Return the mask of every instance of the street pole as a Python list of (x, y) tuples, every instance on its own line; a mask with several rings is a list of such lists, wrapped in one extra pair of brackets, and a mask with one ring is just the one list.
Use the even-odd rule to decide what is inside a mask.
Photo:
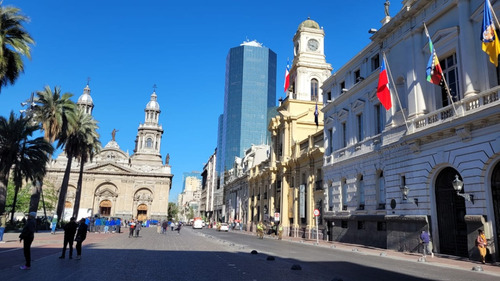
[(316, 243), (319, 244), (319, 240), (318, 235), (319, 237), (318, 226), (318, 216), (314, 217), (316, 218)]

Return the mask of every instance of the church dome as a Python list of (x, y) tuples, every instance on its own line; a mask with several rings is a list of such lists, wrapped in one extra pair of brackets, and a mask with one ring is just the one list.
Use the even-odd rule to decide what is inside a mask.
[(319, 29), (321, 29), (320, 28), (319, 24), (315, 21), (308, 18), (308, 19), (302, 22), (298, 27), (298, 29), (300, 29), (304, 27), (308, 28)]
[(160, 107), (158, 102), (157, 101), (157, 96), (155, 92), (153, 92), (152, 96), (151, 94), (151, 99), (146, 106), (146, 110), (160, 110)]
[(77, 104), (80, 104), (93, 105), (93, 100), (91, 96), (90, 95), (90, 89), (88, 85), (84, 88), (84, 92), (79, 98)]

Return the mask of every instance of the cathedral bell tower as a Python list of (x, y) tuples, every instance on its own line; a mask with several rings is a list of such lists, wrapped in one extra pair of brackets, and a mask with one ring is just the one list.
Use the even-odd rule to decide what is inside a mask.
[(92, 115), (92, 112), (94, 105), (92, 97), (90, 95), (90, 90), (88, 82), (86, 86), (84, 89), (83, 93), (79, 98), (77, 102), (77, 105), (81, 111), (87, 114)]
[(324, 51), (324, 39), (325, 35), (324, 30), (320, 27), (318, 23), (309, 18), (300, 24), (293, 38), (294, 48), (294, 57), (292, 66), (290, 72), (290, 87), (287, 95), (289, 98), (306, 101), (315, 101), (322, 103), (323, 99), (321, 89), (323, 83), (331, 74), (332, 68), (330, 64), (326, 62)]
[(141, 162), (149, 164), (155, 164), (162, 165), (162, 161), (160, 151), (162, 137), (163, 131), (162, 127), (159, 123), (160, 107), (157, 101), (157, 96), (155, 91), (153, 91), (150, 100), (146, 106), (145, 111), (145, 122), (139, 125), (138, 132), (135, 142), (134, 154), (132, 156), (132, 162)]

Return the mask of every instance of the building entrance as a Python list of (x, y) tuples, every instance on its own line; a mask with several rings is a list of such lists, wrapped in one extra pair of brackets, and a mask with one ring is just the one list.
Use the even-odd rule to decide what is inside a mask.
[(99, 212), (101, 216), (110, 216), (111, 214), (111, 209), (112, 205), (111, 201), (107, 200), (102, 200), (99, 206), (100, 208)]
[(466, 210), (465, 199), (457, 195), (453, 187), (452, 182), (457, 174), (462, 181), (461, 175), (454, 169), (449, 167), (442, 170), (437, 177), (435, 185), (436, 200), (439, 240), (439, 252), (442, 254), (447, 254), (457, 256), (468, 257), (467, 230), (467, 226), (465, 220)]
[(143, 204), (142, 204), (138, 206), (137, 213), (137, 220), (140, 221), (146, 221), (147, 219), (147, 205)]

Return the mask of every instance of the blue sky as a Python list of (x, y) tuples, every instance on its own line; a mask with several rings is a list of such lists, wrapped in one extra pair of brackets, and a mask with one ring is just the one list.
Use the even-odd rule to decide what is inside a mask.
[[(277, 99), (283, 96), (283, 81), (287, 58), (293, 59), (293, 37), (299, 24), (309, 17), (325, 29), (325, 59), (337, 70), (370, 42), (369, 28), (380, 28), (384, 13), (384, 0), (330, 1), (228, 1), (105, 1), (90, 0), (82, 1), (18, 1), (4, 0), (2, 4), (19, 7), (31, 20), (25, 26), (36, 42), (32, 50), (32, 60), (25, 60), (25, 71), (13, 86), (6, 87), (0, 94), (0, 115), (7, 116), (13, 109), (17, 114), (21, 108), (20, 103), (45, 86), (60, 86), (63, 92), (73, 93), (75, 102), (81, 94), (89, 76), (91, 92), (95, 105), (93, 115), (99, 122), (101, 141), (104, 145), (111, 140), (111, 130), (117, 129), (116, 139), (121, 149), (132, 154), (138, 126), (144, 121), (144, 109), (156, 84), (156, 91), (161, 108), (160, 122), (164, 130), (161, 151), (163, 160), (168, 152), (174, 176), (170, 202), (176, 202), (177, 196), (182, 190), (182, 176), (183, 172), (200, 171), (217, 145), (217, 118), (223, 112), (225, 61), (228, 50), (247, 40), (256, 40), (277, 53)], [(390, 12), (393, 17), (402, 7), (401, 1), (392, 0)]]

